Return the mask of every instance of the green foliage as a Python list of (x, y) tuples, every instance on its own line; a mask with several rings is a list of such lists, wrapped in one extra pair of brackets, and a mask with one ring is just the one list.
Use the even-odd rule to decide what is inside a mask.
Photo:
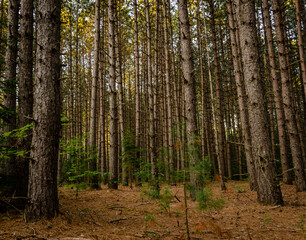
[(225, 200), (222, 198), (213, 199), (211, 190), (209, 188), (205, 188), (202, 190), (197, 192), (198, 209), (203, 210), (221, 209), (224, 205), (225, 204)]
[(140, 192), (142, 192), (141, 195), (144, 196), (149, 197), (151, 199), (159, 199), (160, 197), (159, 191), (155, 190), (156, 189), (152, 189), (146, 190), (148, 189), (144, 189)]
[(160, 199), (158, 204), (162, 213), (165, 210), (169, 215), (170, 213), (170, 205), (172, 198), (172, 193), (169, 189), (169, 188), (166, 187), (164, 190), (164, 191), (161, 195), (160, 193), (160, 198), (158, 199)]
[(89, 164), (92, 159), (92, 155), (96, 160), (96, 150), (86, 150), (84, 143), (86, 137), (82, 138), (75, 138), (71, 140), (65, 141), (60, 142), (61, 153), (60, 154), (63, 158), (62, 176), (61, 181), (66, 183), (65, 187), (67, 187), (75, 189), (76, 196), (78, 195), (78, 191), (92, 185), (91, 184), (90, 179), (94, 176), (99, 176), (100, 172), (98, 171), (92, 171), (88, 169)]
[(9, 158), (14, 155), (18, 157), (24, 157), (29, 156), (30, 152), (28, 151), (17, 151), (14, 146), (7, 146), (8, 138), (13, 138), (17, 140), (15, 141), (19, 141), (27, 137), (28, 137), (28, 135), (32, 133), (33, 126), (33, 122), (21, 128), (15, 129), (9, 132), (6, 132), (1, 135), (0, 140), (1, 145), (0, 146), (0, 162), (4, 160)]
[(150, 165), (146, 163), (143, 162), (141, 158), (137, 158), (137, 155), (141, 155), (139, 154), (145, 151), (144, 149), (138, 148), (135, 144), (135, 138), (129, 131), (125, 131), (124, 133), (124, 137), (122, 143), (122, 144), (124, 151), (120, 157), (121, 160), (122, 158), (122, 167), (126, 169), (127, 172), (131, 172), (135, 170), (136, 167), (137, 171), (133, 174), (140, 179), (140, 182), (144, 182), (148, 179), (149, 179), (151, 175), (148, 171), (150, 169)]
[(261, 223), (262, 223), (264, 227), (267, 227), (267, 223), (269, 223), (272, 219), (272, 217), (268, 215), (265, 215), (263, 219), (261, 219)]
[(148, 213), (146, 213), (145, 218), (145, 222), (148, 223), (150, 221), (155, 222), (155, 220), (154, 216)]
[(246, 191), (246, 188), (243, 186), (237, 185), (235, 185), (233, 186), (236, 192), (238, 193), (242, 193)]
[(304, 216), (301, 216), (298, 222), (298, 223), (297, 227), (301, 229), (303, 231), (304, 237), (305, 239), (306, 237), (306, 230), (305, 226), (306, 220), (306, 215), (302, 215)]

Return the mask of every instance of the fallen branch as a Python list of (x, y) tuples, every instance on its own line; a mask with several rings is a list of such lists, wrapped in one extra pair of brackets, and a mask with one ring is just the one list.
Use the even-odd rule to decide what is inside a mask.
[(120, 218), (111, 220), (107, 221), (110, 223), (118, 222), (122, 220), (126, 220), (129, 218)]

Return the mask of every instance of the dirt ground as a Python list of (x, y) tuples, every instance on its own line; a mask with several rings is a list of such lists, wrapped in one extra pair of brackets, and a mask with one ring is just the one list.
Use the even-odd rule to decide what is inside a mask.
[[(170, 215), (165, 209), (161, 208), (159, 200), (153, 200), (143, 194), (144, 187), (129, 188), (120, 186), (119, 190), (109, 190), (105, 187), (101, 190), (82, 190), (77, 197), (72, 189), (59, 188), (60, 204), (60, 216), (50, 221), (44, 220), (37, 223), (25, 223), (22, 214), (13, 214), (9, 212), (0, 214), (0, 239), (45, 239), (52, 240), (59, 239), (63, 240), (130, 239), (187, 239), (185, 220), (184, 195), (183, 186), (173, 186), (169, 187), (173, 197), (170, 206)], [(191, 201), (188, 197), (188, 220), (191, 239), (295, 239), (306, 239), (306, 192), (296, 193), (294, 186), (283, 185), (282, 189), (285, 206), (262, 206), (256, 202), (256, 193), (249, 191), (248, 182), (228, 181), (227, 190), (222, 192), (217, 182), (210, 184), (213, 194), (216, 198), (221, 197), (226, 201), (222, 209), (198, 210), (197, 203)]]

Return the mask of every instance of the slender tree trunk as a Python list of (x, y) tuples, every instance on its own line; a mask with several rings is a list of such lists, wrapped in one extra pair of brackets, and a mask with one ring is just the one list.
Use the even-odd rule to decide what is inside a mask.
[(258, 185), (257, 194), (258, 201), (262, 203), (278, 205), (279, 204), (283, 204), (282, 196), (276, 173), (276, 166), (275, 161), (272, 157), (272, 148), (270, 139), (268, 126), (269, 126), (267, 110), (264, 101), (264, 92), (260, 77), (259, 58), (257, 48), (258, 46), (255, 13), (255, 1), (243, 0), (238, 1), (238, 15), (239, 33), (244, 71), (244, 76), (248, 98), (249, 119), (251, 127), (253, 154), (255, 161), (257, 181)]
[(50, 219), (57, 215), (58, 211), (57, 178), (57, 171), (59, 143), (61, 106), (60, 91), (60, 26), (61, 0), (39, 0), (37, 10), (39, 13), (37, 21), (37, 48), (36, 57), (34, 103), (34, 122), (32, 148), (30, 165), (29, 184), (28, 195), (29, 201), (25, 211), (25, 218), (27, 222), (36, 221), (44, 217)]
[[(33, 0), (21, 0), (21, 7), (20, 36), (20, 61), (19, 68), (18, 101), (19, 105), (18, 110), (18, 127), (21, 128), (31, 123), (31, 119), (33, 112), (33, 43)], [(17, 158), (17, 167), (15, 170), (17, 174), (18, 178), (17, 183), (16, 196), (21, 196), (25, 197), (27, 195), (28, 175), (29, 164), (28, 160), (29, 154), (26, 154), (25, 156)], [(31, 142), (32, 138), (31, 131), (29, 131), (26, 138), (22, 138), (18, 143), (18, 151), (30, 152), (31, 148)]]
[[(135, 59), (135, 77), (134, 75), (135, 81), (135, 126), (136, 134), (135, 132), (136, 146), (138, 148), (140, 148), (140, 113), (140, 89), (139, 68), (139, 53), (138, 32), (138, 17), (137, 4), (137, 0), (134, 0), (134, 20), (135, 40), (135, 44), (134, 42), (135, 47), (134, 51)], [(140, 154), (141, 153), (137, 152), (136, 157), (138, 159), (140, 158)]]
[[(5, 119), (5, 123), (4, 132), (9, 132), (16, 129), (16, 89), (17, 77), (16, 73), (17, 65), (17, 55), (18, 47), (17, 49), (18, 35), (18, 24), (19, 14), (18, 16), (20, 1), (18, 0), (12, 0), (8, 2), (7, 17), (8, 24), (7, 25), (7, 40), (5, 62), (5, 69), (4, 94), (3, 105), (6, 110), (10, 112), (10, 115)], [(5, 159), (3, 169), (4, 174), (10, 178), (14, 181), (16, 174), (15, 170), (16, 164), (15, 158), (13, 155)], [(16, 142), (14, 139), (9, 137), (7, 144), (8, 150), (13, 150), (16, 146), (15, 147)]]
[(280, 80), (277, 71), (273, 41), (272, 27), (269, 8), (268, 0), (263, 0), (264, 14), (264, 19), (266, 27), (267, 49), (268, 47), (269, 62), (272, 80), (272, 84), (273, 90), (276, 113), (278, 132), (279, 137), (280, 153), (282, 167), (283, 175), (283, 182), (287, 184), (292, 184), (292, 181), (289, 170), (288, 153), (286, 143), (286, 138), (285, 119), (283, 106), (282, 99), (282, 90), (280, 84), (279, 85)]
[[(95, 157), (96, 145), (96, 128), (97, 128), (96, 124), (97, 96), (97, 85), (99, 77), (99, 64), (100, 58), (99, 60), (100, 31), (100, 0), (96, 0), (95, 3), (95, 26), (94, 49), (94, 58), (93, 75), (91, 87), (90, 111), (89, 130), (89, 144), (91, 152), (91, 157), (90, 170), (92, 171), (96, 171), (97, 169), (97, 160)], [(94, 188), (98, 188), (98, 178), (99, 177), (95, 176), (91, 179)]]
[(256, 179), (254, 161), (252, 153), (252, 145), (250, 128), (249, 123), (249, 114), (247, 106), (246, 97), (245, 86), (242, 73), (240, 51), (239, 52), (240, 45), (237, 41), (238, 30), (235, 26), (234, 19), (234, 15), (232, 7), (232, 1), (227, 0), (227, 5), (229, 22), (231, 42), (231, 46), (233, 59), (234, 71), (236, 85), (238, 98), (239, 108), (241, 120), (243, 138), (244, 140), (243, 142), (245, 150), (248, 171), (250, 184), (250, 190), (256, 190)]
[(108, 0), (108, 8), (109, 30), (109, 86), (110, 90), (109, 103), (110, 107), (109, 112), (110, 119), (109, 124), (110, 146), (110, 154), (109, 169), (110, 175), (109, 188), (116, 189), (118, 188), (118, 139), (117, 108), (117, 103), (116, 98), (117, 94), (116, 85), (116, 65), (115, 42), (115, 23), (116, 19), (115, 18), (116, 4), (115, 0)]
[[(119, 140), (119, 146), (121, 146), (121, 153), (122, 155), (125, 151), (125, 147), (123, 143), (124, 139), (124, 112), (123, 114), (124, 108), (124, 98), (123, 91), (122, 70), (122, 62), (121, 33), (119, 32), (120, 18), (120, 8), (119, 10), (116, 15), (117, 15), (117, 19), (116, 36), (116, 54), (117, 62), (118, 82), (118, 92), (119, 96), (118, 97), (119, 103), (118, 107), (119, 123), (119, 131), (120, 135)], [(126, 168), (124, 164), (121, 164), (122, 168), (122, 181), (124, 185), (128, 185), (127, 184), (126, 178), (127, 174)], [(124, 159), (122, 159), (122, 162), (124, 162)]]
[(158, 91), (158, 84), (159, 78), (158, 65), (158, 58), (159, 60), (158, 54), (159, 34), (158, 35), (159, 27), (159, 11), (160, 1), (158, 0), (156, 2), (156, 17), (155, 32), (155, 36), (154, 67), (154, 83), (152, 83), (151, 89), (153, 96), (153, 146), (153, 151), (154, 155), (152, 160), (151, 158), (151, 170), (153, 178), (153, 185), (155, 189), (155, 190), (159, 191), (158, 172), (157, 160), (158, 156), (157, 147), (158, 149), (157, 135), (157, 131), (158, 127), (157, 123), (158, 109), (157, 103)]
[[(196, 117), (196, 102), (195, 81), (193, 61), (191, 40), (190, 31), (190, 26), (188, 18), (187, 0), (179, 0), (178, 2), (179, 18), (181, 30), (180, 34), (181, 36), (182, 65), (183, 72), (184, 86), (185, 100), (186, 122), (187, 137), (188, 151), (188, 155), (190, 163), (191, 172), (190, 173), (190, 180), (195, 190), (199, 188), (197, 181), (197, 176), (194, 168), (200, 158), (200, 155), (196, 140), (198, 133)], [(191, 196), (194, 201), (196, 198), (195, 191), (191, 191)]]
[(198, 7), (197, 12), (197, 40), (199, 48), (199, 60), (200, 66), (199, 64), (200, 71), (201, 91), (201, 110), (202, 114), (201, 123), (202, 128), (201, 129), (201, 150), (202, 158), (204, 158), (205, 154), (205, 132), (206, 126), (205, 122), (206, 118), (205, 103), (205, 84), (203, 68), (204, 68), (203, 63), (203, 59), (202, 54), (203, 56), (202, 43), (202, 38), (201, 34), (202, 30), (201, 31), (200, 14), (200, 1), (198, 0), (197, 3)]
[(170, 67), (169, 46), (168, 44), (169, 40), (168, 33), (167, 12), (167, 5), (166, 0), (163, 0), (163, 8), (164, 30), (164, 35), (165, 57), (165, 61), (166, 83), (166, 95), (167, 113), (166, 118), (167, 123), (168, 145), (168, 152), (169, 166), (170, 178), (170, 182), (174, 182), (172, 177), (174, 169), (173, 150), (172, 124), (173, 123), (172, 116), (172, 110), (170, 92), (171, 86), (170, 71)]
[[(304, 88), (304, 96), (306, 96), (306, 68), (305, 57), (305, 53), (303, 43), (302, 23), (301, 16), (301, 9), (299, 0), (295, 0), (296, 14), (297, 25), (298, 39), (298, 45), (300, 61), (301, 72), (302, 74), (302, 81)], [(306, 28), (305, 24), (304, 26), (304, 30)]]
[(214, 71), (216, 86), (216, 111), (217, 119), (216, 117), (217, 125), (216, 137), (217, 139), (216, 144), (218, 144), (218, 153), (217, 151), (218, 158), (219, 172), (221, 183), (221, 189), (225, 191), (226, 187), (224, 183), (224, 172), (225, 174), (224, 168), (225, 164), (224, 143), (223, 139), (224, 133), (223, 108), (222, 105), (222, 86), (219, 69), (220, 69), (219, 58), (217, 48), (216, 33), (215, 22), (214, 5), (212, 0), (209, 0), (211, 17), (211, 30), (213, 46), (214, 64)]
[(288, 62), (286, 56), (287, 56), (285, 46), (285, 39), (282, 26), (281, 19), (281, 15), (280, 4), (278, 0), (272, 0), (272, 7), (274, 16), (276, 35), (277, 44), (278, 48), (278, 54), (280, 66), (280, 70), (282, 87), (282, 95), (286, 124), (288, 131), (290, 143), (292, 157), (293, 163), (295, 170), (295, 183), (298, 191), (306, 190), (306, 179), (303, 160), (300, 141), (298, 132), (293, 103), (292, 94), (290, 91), (290, 80), (288, 70)]

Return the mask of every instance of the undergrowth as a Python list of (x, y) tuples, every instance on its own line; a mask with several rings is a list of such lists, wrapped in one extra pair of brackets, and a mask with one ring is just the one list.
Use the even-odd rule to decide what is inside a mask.
[(204, 188), (204, 189), (197, 192), (197, 196), (198, 206), (197, 206), (199, 210), (205, 210), (220, 209), (224, 207), (225, 203), (226, 203), (224, 198), (218, 198), (214, 199), (212, 196), (212, 193), (210, 189), (208, 188)]

